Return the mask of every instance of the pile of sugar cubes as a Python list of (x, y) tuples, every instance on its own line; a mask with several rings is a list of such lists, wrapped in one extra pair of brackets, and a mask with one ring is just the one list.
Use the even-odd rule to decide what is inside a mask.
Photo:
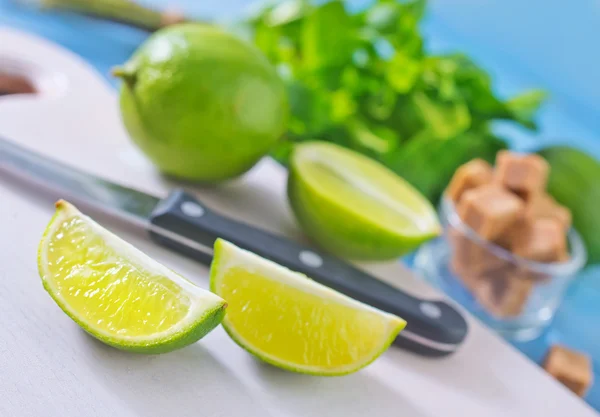
[[(503, 248), (524, 259), (544, 263), (564, 262), (569, 259), (567, 233), (571, 225), (571, 212), (556, 202), (545, 190), (550, 167), (542, 157), (533, 154), (523, 155), (507, 151), (498, 152), (495, 168), (481, 159), (472, 160), (457, 170), (446, 191), (446, 197), (452, 201), (461, 220), (481, 238)], [(497, 256), (485, 246), (474, 241), (457, 228), (449, 227), (448, 233), (452, 248), (451, 268), (486, 310), (497, 317), (508, 318), (521, 314), (536, 283), (541, 283), (550, 278)], [(556, 344), (549, 351), (543, 365), (547, 372), (577, 395), (584, 396), (593, 380), (591, 361), (587, 355)]]
[[(544, 263), (564, 262), (569, 259), (567, 233), (571, 225), (571, 212), (556, 202), (545, 190), (549, 172), (549, 164), (541, 157), (534, 154), (520, 154), (508, 151), (498, 152), (495, 168), (481, 159), (472, 160), (457, 170), (446, 191), (446, 197), (452, 201), (461, 220), (481, 238), (503, 248), (524, 259)], [(513, 317), (521, 314), (536, 283), (544, 281), (547, 277), (495, 255), (487, 247), (474, 241), (457, 229), (450, 228), (448, 232), (452, 248), (451, 268), (479, 302), (490, 313), (500, 318)]]

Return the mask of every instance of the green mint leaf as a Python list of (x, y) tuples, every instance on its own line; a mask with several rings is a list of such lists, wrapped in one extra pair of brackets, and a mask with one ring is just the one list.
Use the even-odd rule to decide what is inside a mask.
[(444, 139), (457, 135), (467, 130), (470, 126), (471, 122), (471, 118), (469, 110), (467, 106), (463, 101), (443, 102), (433, 99), (424, 92), (418, 92), (413, 94), (412, 99), (417, 110), (426, 127), (435, 137)]
[(531, 90), (514, 97), (506, 102), (506, 106), (514, 118), (523, 125), (532, 129), (536, 128), (534, 117), (541, 106), (547, 99), (548, 95), (545, 91), (539, 90)]
[(406, 93), (412, 89), (421, 73), (421, 66), (419, 62), (405, 55), (401, 51), (397, 51), (387, 66), (385, 74), (387, 81), (396, 92), (402, 94)]
[(307, 15), (304, 24), (302, 35), (302, 56), (304, 65), (310, 69), (331, 66), (341, 66), (346, 64), (351, 60), (355, 41), (351, 18), (345, 9), (342, 1), (338, 0), (320, 6)]

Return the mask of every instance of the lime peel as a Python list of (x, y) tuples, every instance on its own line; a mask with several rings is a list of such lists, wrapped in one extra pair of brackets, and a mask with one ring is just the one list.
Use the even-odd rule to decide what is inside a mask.
[(124, 80), (120, 90), (120, 106), (123, 123), (131, 139), (159, 170), (168, 175), (191, 181), (214, 182), (227, 180), (241, 175), (251, 168), (276, 145), (286, 130), (289, 108), (285, 86), (270, 62), (257, 48), (234, 35), (215, 26), (185, 23), (161, 29), (150, 36), (127, 62), (113, 71), (114, 75)]

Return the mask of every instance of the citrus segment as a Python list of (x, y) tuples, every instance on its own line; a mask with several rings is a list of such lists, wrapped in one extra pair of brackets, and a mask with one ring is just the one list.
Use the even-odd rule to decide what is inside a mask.
[(230, 301), (228, 314), (223, 323), (226, 330), (238, 344), (265, 361), (288, 370), (321, 375), (334, 375), (350, 373), (362, 368), (375, 359), (388, 347), (397, 334), (406, 325), (402, 319), (363, 304), (319, 284), (306, 277), (237, 247), (220, 239), (215, 246), (215, 258), (211, 271), (211, 290)]
[(57, 212), (47, 229), (39, 248), (39, 269), (45, 288), (64, 311), (87, 331), (107, 343), (123, 349), (158, 352), (171, 350), (197, 340), (218, 324), (224, 313), (225, 302), (213, 294), (201, 289), (158, 263), (101, 227), (68, 203), (60, 201), (57, 205)]
[(439, 233), (441, 229), (435, 211), (431, 205), (416, 189), (379, 163), (355, 152), (330, 143), (320, 142), (308, 142), (296, 146), (292, 154), (288, 184), (288, 195), (295, 214), (304, 231), (316, 242), (329, 251), (343, 257), (362, 260), (383, 260), (398, 257)]

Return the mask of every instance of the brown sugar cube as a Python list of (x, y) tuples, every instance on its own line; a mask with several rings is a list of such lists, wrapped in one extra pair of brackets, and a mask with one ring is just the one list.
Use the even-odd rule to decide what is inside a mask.
[(468, 269), (471, 259), (474, 243), (460, 231), (452, 227), (448, 227), (448, 236), (452, 251), (453, 258), (455, 259), (459, 270), (464, 271)]
[(543, 367), (547, 372), (573, 392), (580, 397), (583, 397), (588, 389), (592, 384), (593, 378), (592, 367), (590, 359), (587, 355), (583, 354), (559, 345), (555, 345), (550, 348), (544, 362)]
[(449, 243), (451, 248), (452, 253), (452, 257), (456, 260), (459, 266), (458, 270), (465, 270), (465, 266), (468, 264), (469, 258), (469, 247), (470, 241), (463, 233), (451, 226), (447, 230)]
[(449, 226), (448, 231), (448, 236), (452, 251), (453, 256), (458, 270), (465, 272), (470, 269), (474, 254), (477, 257), (477, 245), (468, 237), (463, 234), (463, 232)]
[(557, 260), (557, 262), (566, 262), (570, 260), (571, 258), (569, 253), (567, 252), (569, 251), (565, 251)]
[(454, 202), (458, 202), (465, 191), (490, 183), (493, 178), (493, 168), (489, 163), (481, 159), (475, 159), (458, 168), (446, 190), (446, 196)]
[(518, 272), (517, 268), (513, 266), (508, 267), (497, 270), (478, 286), (477, 290), (474, 295), (478, 302), (491, 314), (500, 318), (504, 318), (515, 317), (522, 313), (527, 303), (529, 297), (534, 287), (534, 282), (521, 276)]
[(454, 252), (451, 258), (450, 263), (450, 268), (452, 272), (463, 284), (466, 288), (472, 291), (476, 288), (479, 277), (470, 270), (470, 264), (468, 259), (460, 252)]
[(474, 281), (469, 273), (471, 246), (473, 244), (462, 232), (452, 227), (448, 227), (448, 237), (452, 251), (452, 256), (450, 262), (450, 268), (454, 275), (456, 275), (469, 289), (474, 283)]
[(500, 151), (497, 155), (496, 162), (495, 179), (498, 183), (517, 194), (526, 200), (533, 193), (545, 190), (549, 171), (549, 164), (543, 158), (538, 155), (532, 154), (523, 155), (508, 151)]
[(479, 279), (477, 276), (471, 275), (467, 269), (468, 265), (460, 262), (459, 258), (453, 256), (450, 261), (450, 267), (451, 271), (462, 283), (469, 291), (473, 292), (476, 287), (477, 287)]
[(495, 257), (489, 262), (485, 262), (485, 260), (471, 267), (467, 272), (468, 283), (473, 285), (467, 286), (477, 298), (478, 294), (485, 293), (493, 281), (494, 282), (503, 279), (506, 275), (506, 270), (510, 267), (509, 263), (501, 259)]
[(512, 250), (514, 254), (523, 258), (539, 262), (558, 262), (565, 259), (568, 253), (566, 234), (561, 222), (555, 219), (549, 218), (539, 218), (527, 223), (529, 224), (519, 232), (513, 234)]
[(513, 243), (525, 229), (529, 223), (539, 218), (553, 218), (560, 221), (564, 226), (564, 230), (567, 232), (571, 225), (571, 212), (566, 208), (560, 205), (548, 194), (544, 191), (531, 193), (525, 201), (525, 208), (523, 216), (509, 228), (505, 232), (496, 242), (498, 244), (506, 249), (511, 250)]
[(462, 279), (463, 276), (466, 276), (466, 272), (465, 265), (455, 253), (451, 258), (450, 261), (450, 269), (453, 274)]
[[(543, 285), (551, 282), (552, 278), (551, 274), (547, 272), (534, 271), (526, 267), (519, 268), (519, 273), (523, 278), (528, 279), (538, 284)], [(558, 263), (563, 263), (569, 261), (570, 257), (568, 253), (565, 254), (555, 261)]]
[(509, 262), (499, 258), (467, 238), (463, 237), (466, 241), (466, 248), (454, 252), (450, 262), (451, 271), (460, 279), (463, 284), (484, 307), (496, 316), (505, 317), (520, 314), (530, 292), (524, 290), (519, 293), (517, 288), (507, 288), (506, 279), (509, 268), (513, 268), (510, 273), (514, 273), (514, 268)]
[(468, 271), (470, 275), (481, 278), (487, 278), (491, 275), (493, 275), (495, 271), (502, 269), (508, 265), (507, 261), (497, 256), (487, 248), (471, 241), (469, 248), (469, 255)]
[(457, 212), (463, 222), (476, 232), (482, 238), (489, 241), (494, 241), (504, 234), (506, 229), (523, 216), (524, 210), (524, 203), (517, 197), (511, 193), (493, 184), (489, 184), (465, 192), (458, 204), (457, 208)]
[(470, 293), (474, 294), (485, 279), (480, 275), (476, 275), (467, 269), (463, 268), (468, 265), (461, 264), (456, 257), (452, 257), (450, 264), (450, 267), (452, 272), (460, 281), (463, 285)]
[(529, 198), (525, 212), (525, 217), (530, 219), (541, 218), (553, 218), (559, 221), (563, 226), (564, 230), (568, 230), (571, 226), (572, 218), (571, 212), (565, 207), (557, 203), (551, 196), (546, 193), (535, 193)]
[(507, 261), (498, 257), (492, 253), (485, 250), (480, 252), (480, 257), (473, 264), (470, 269), (470, 273), (475, 276), (485, 279), (492, 278), (498, 274), (498, 271), (502, 271), (511, 264)]
[(476, 290), (479, 281), (494, 275), (494, 271), (501, 269), (507, 266), (508, 262), (499, 258), (492, 253), (485, 247), (474, 241), (455, 228), (448, 227), (448, 236), (452, 250), (452, 255), (450, 263), (450, 269), (463, 283), (472, 292)]
[(500, 236), (496, 239), (495, 243), (505, 249), (512, 252), (513, 243), (518, 240), (519, 234), (523, 232), (524, 228), (527, 227), (528, 219), (525, 214), (510, 226), (506, 228)]

